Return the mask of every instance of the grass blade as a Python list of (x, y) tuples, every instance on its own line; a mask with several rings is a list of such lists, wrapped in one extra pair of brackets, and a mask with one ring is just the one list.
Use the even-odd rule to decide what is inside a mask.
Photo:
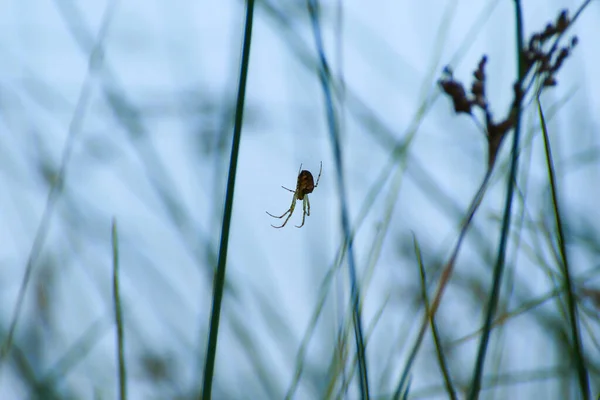
[(235, 182), (243, 121), (243, 116), (246, 86), (248, 72), (254, 9), (254, 0), (247, 0), (244, 38), (235, 116), (233, 138), (229, 171), (220, 244), (216, 274), (214, 278), (213, 301), (211, 314), (209, 336), (201, 398), (207, 400), (211, 399), (212, 385), (216, 355), (219, 325), (222, 301), (225, 283), (226, 262), (234, 194)]
[(449, 371), (439, 338), (439, 334), (435, 320), (434, 314), (431, 312), (431, 308), (427, 292), (427, 286), (425, 269), (423, 264), (421, 251), (416, 237), (413, 232), (413, 241), (419, 267), (421, 280), (421, 288), (424, 304), (425, 302), (426, 313), (429, 319), (438, 360), (448, 395), (451, 400), (457, 400), (456, 392), (453, 387)]
[(113, 294), (115, 310), (115, 322), (117, 330), (118, 363), (119, 369), (119, 398), (123, 400), (127, 399), (127, 391), (126, 368), (124, 353), (124, 344), (123, 321), (122, 310), (119, 287), (119, 248), (117, 227), (116, 220), (113, 218), (111, 234), (112, 232), (113, 266)]
[[(503, 271), (511, 219), (513, 193), (515, 189), (516, 174), (518, 167), (518, 159), (521, 124), (521, 111), (522, 97), (518, 97), (513, 105), (516, 116), (511, 154), (511, 164), (508, 178), (505, 205), (499, 246), (496, 263), (494, 268), (492, 288), (488, 304), (482, 337), (480, 343), (468, 399), (474, 400), (478, 398), (483, 374), (484, 363), (496, 309), (498, 304)], [(520, 0), (515, 0), (516, 38), (518, 82), (521, 86), (526, 72), (522, 51), (524, 42), (523, 19)]]
[(584, 400), (590, 398), (590, 390), (588, 377), (584, 359), (577, 317), (577, 306), (573, 290), (573, 286), (564, 235), (562, 219), (560, 211), (558, 199), (554, 166), (546, 123), (538, 96), (537, 100), (538, 110), (544, 142), (548, 174), (553, 203), (556, 226), (558, 235), (558, 243), (563, 266), (567, 300), (571, 332), (573, 343), (573, 354), (578, 374), (581, 393)]

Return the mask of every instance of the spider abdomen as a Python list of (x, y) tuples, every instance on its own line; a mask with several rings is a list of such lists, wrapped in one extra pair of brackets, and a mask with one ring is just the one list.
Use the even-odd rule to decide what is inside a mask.
[(311, 173), (307, 170), (302, 170), (298, 177), (297, 188), (297, 194), (298, 192), (297, 199), (299, 200), (303, 200), (305, 195), (309, 194), (313, 192), (315, 186), (313, 177)]

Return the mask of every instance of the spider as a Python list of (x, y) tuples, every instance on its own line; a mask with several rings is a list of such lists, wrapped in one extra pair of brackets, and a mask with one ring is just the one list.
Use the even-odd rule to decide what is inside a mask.
[(310, 203), (308, 198), (308, 194), (313, 192), (314, 188), (318, 186), (322, 170), (322, 163), (321, 161), (320, 171), (316, 183), (314, 183), (313, 175), (307, 170), (302, 170), (302, 163), (300, 166), (297, 182), (296, 191), (292, 190), (283, 186), (281, 187), (295, 194), (294, 195), (290, 207), (282, 216), (277, 216), (268, 212), (266, 213), (272, 217), (280, 219), (288, 215), (283, 224), (280, 226), (270, 225), (278, 229), (284, 227), (294, 212), (296, 201), (301, 199), (303, 202), (303, 216), (301, 225), (295, 227), (300, 228), (304, 225), (306, 216), (310, 216)]

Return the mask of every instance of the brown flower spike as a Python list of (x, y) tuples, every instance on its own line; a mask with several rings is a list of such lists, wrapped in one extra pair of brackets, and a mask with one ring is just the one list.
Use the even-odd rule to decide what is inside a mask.
[[(456, 113), (465, 113), (471, 115), (474, 107), (479, 109), (484, 113), (488, 143), (488, 170), (493, 167), (501, 144), (507, 133), (515, 126), (519, 107), (526, 93), (536, 81), (541, 83), (536, 93), (539, 94), (544, 88), (555, 86), (557, 82), (555, 76), (577, 43), (577, 37), (573, 37), (568, 45), (558, 48), (558, 41), (569, 26), (571, 22), (566, 11), (562, 11), (554, 24), (548, 24), (543, 31), (533, 34), (525, 47), (521, 51), (523, 55), (523, 80), (516, 82), (513, 86), (514, 94), (512, 104), (507, 116), (499, 122), (494, 122), (488, 103), (485, 90), (486, 77), (485, 70), (487, 56), (483, 55), (474, 74), (474, 78), (469, 95), (466, 91), (462, 83), (454, 79), (452, 71), (449, 67), (445, 67), (443, 77), (439, 80), (439, 84), (444, 92), (451, 98)], [(554, 43), (548, 50), (544, 45), (554, 38)], [(529, 85), (524, 84), (530, 74)]]

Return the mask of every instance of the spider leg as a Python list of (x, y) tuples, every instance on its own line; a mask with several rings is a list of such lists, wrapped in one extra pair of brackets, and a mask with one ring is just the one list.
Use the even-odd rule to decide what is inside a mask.
[[(310, 208), (308, 200), (308, 196), (305, 196), (303, 200), (303, 213), (302, 222), (300, 226), (296, 226), (297, 228), (301, 228), (304, 224), (305, 222), (305, 218), (307, 214), (307, 205), (307, 203)], [(310, 215), (310, 211), (309, 211), (308, 211), (308, 215)], [(308, 210), (310, 209), (308, 207)]]
[(275, 218), (279, 218), (280, 219), (288, 215), (284, 222), (281, 226), (275, 226), (271, 224), (271, 226), (278, 229), (284, 227), (294, 212), (296, 200), (296, 195), (294, 195), (291, 206), (290, 207), (285, 213), (280, 216), (277, 216), (272, 214), (267, 211), (266, 213), (271, 216)]
[(283, 228), (286, 224), (292, 215), (292, 212), (290, 212), (288, 216), (285, 220), (282, 225), (278, 226), (276, 226), (272, 224), (270, 225), (273, 227), (277, 229)]
[(293, 193), (295, 193), (295, 191), (290, 189), (283, 186), (281, 187)]
[(317, 187), (321, 176), (322, 170), (322, 162), (321, 160), (320, 166), (320, 170), (315, 186), (314, 184), (315, 189)]
[(277, 216), (268, 212), (267, 210), (266, 212), (267, 214), (272, 217), (281, 219), (281, 218), (285, 217), (289, 212), (290, 214), (291, 209), (292, 208), (288, 209), (285, 213), (280, 216)]

